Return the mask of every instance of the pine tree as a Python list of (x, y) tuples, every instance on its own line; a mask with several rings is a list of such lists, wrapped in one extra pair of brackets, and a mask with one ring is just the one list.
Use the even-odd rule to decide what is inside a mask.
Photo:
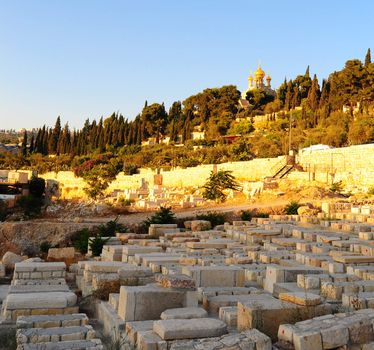
[(368, 67), (371, 63), (371, 52), (370, 48), (368, 48), (365, 58), (365, 67)]

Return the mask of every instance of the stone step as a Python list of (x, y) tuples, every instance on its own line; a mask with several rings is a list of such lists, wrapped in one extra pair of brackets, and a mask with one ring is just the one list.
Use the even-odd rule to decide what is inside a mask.
[(53, 342), (48, 342), (33, 344), (21, 344), (17, 346), (17, 350), (42, 350), (40, 349), (47, 350), (103, 350), (104, 348), (100, 339), (92, 339), (88, 340), (67, 341)]
[(25, 316), (18, 316), (16, 324), (17, 328), (43, 328), (62, 327), (79, 326), (83, 326), (88, 324), (88, 319), (87, 315), (83, 313), (78, 314), (62, 315), (47, 315)]
[(18, 329), (16, 334), (17, 344), (34, 343), (57, 342), (63, 341), (82, 340), (89, 340), (95, 338), (95, 332), (91, 325), (85, 325), (83, 326), (62, 327), (42, 328), (34, 328)]
[(216, 337), (221, 336), (227, 333), (227, 327), (225, 323), (220, 320), (215, 319), (211, 318), (198, 318), (196, 319), (175, 319), (155, 321), (153, 325), (153, 330), (161, 339), (165, 340), (188, 339), (211, 337)]

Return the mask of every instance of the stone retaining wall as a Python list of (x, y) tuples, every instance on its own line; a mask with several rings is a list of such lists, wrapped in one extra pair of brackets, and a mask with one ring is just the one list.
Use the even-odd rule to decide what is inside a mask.
[[(250, 161), (223, 163), (217, 165), (217, 170), (227, 170), (232, 171), (234, 176), (240, 181), (256, 181), (260, 180), (272, 173), (272, 167), (281, 162), (284, 156), (272, 158), (255, 159)], [(167, 187), (181, 188), (196, 187), (202, 186), (213, 170), (214, 164), (209, 164), (184, 169), (179, 168), (169, 171), (162, 171), (163, 179), (163, 185)], [(44, 179), (57, 182), (60, 190), (61, 198), (69, 199), (74, 198), (85, 198), (86, 196), (83, 190), (86, 184), (82, 178), (78, 178), (70, 171), (62, 171), (58, 173), (50, 172), (41, 175)], [(130, 176), (123, 173), (118, 174), (117, 178), (111, 183), (108, 189), (109, 193), (115, 190), (135, 189), (139, 188), (143, 178), (150, 186), (154, 186), (154, 176), (157, 171), (150, 169), (141, 169), (139, 174)]]

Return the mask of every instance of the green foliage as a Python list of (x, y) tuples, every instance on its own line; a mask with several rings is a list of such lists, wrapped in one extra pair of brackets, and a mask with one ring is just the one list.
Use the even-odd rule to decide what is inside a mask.
[(240, 134), (242, 135), (249, 134), (254, 131), (254, 127), (251, 121), (249, 120), (244, 119), (239, 121), (234, 121), (232, 122), (229, 130), (228, 129), (228, 134)]
[(125, 175), (133, 175), (138, 173), (138, 171), (139, 167), (135, 164), (126, 164), (124, 167), (123, 171)]
[(73, 247), (82, 254), (86, 254), (88, 250), (88, 240), (90, 236), (90, 231), (87, 227), (83, 229), (79, 230), (72, 234), (71, 239)]
[(128, 231), (127, 227), (125, 225), (118, 223), (118, 216), (115, 220), (111, 220), (104, 224), (101, 224), (98, 228), (98, 232), (100, 236), (107, 237), (111, 237), (115, 236), (117, 232), (121, 232), (124, 233)]
[(33, 176), (29, 183), (29, 190), (31, 195), (38, 198), (42, 198), (44, 194), (45, 190), (45, 180), (42, 178), (37, 177)]
[(125, 199), (124, 197), (120, 197), (118, 200), (118, 204), (119, 204), (124, 207), (129, 206), (135, 202), (135, 200), (133, 199)]
[(92, 253), (93, 256), (100, 256), (100, 255), (102, 252), (103, 246), (108, 242), (109, 238), (101, 238), (103, 237), (99, 234), (94, 235), (96, 236), (90, 238), (88, 242), (88, 244)]
[(41, 250), (39, 251), (45, 254), (49, 252), (47, 251), (51, 248), (51, 244), (47, 241), (43, 241), (40, 245), (39, 249)]
[(17, 348), (17, 330), (15, 326), (8, 326), (8, 325), (0, 328), (0, 350), (16, 350)]
[(246, 221), (251, 221), (253, 214), (250, 210), (243, 210), (241, 213), (241, 220)]
[(249, 142), (247, 140), (241, 139), (233, 144), (232, 151), (233, 156), (233, 160), (238, 161), (243, 161), (250, 160), (254, 157), (253, 156)]
[(349, 130), (348, 137), (349, 143), (354, 145), (359, 144), (363, 144), (367, 143), (374, 142), (374, 120), (373, 116), (365, 115), (358, 115), (350, 125)]
[(339, 193), (342, 192), (343, 188), (343, 186), (342, 181), (338, 181), (338, 182), (333, 183), (330, 188), (330, 191), (335, 193)]
[(230, 171), (221, 170), (216, 173), (212, 172), (208, 180), (203, 187), (204, 187), (203, 197), (210, 200), (214, 200), (218, 202), (224, 202), (227, 196), (224, 191), (230, 189), (235, 190), (239, 190), (240, 188), (239, 184), (236, 182), (235, 178)]
[(286, 215), (297, 215), (298, 213), (298, 209), (301, 205), (296, 201), (291, 201), (291, 202), (287, 204), (284, 210)]
[(198, 220), (205, 220), (211, 222), (212, 227), (214, 227), (218, 225), (223, 225), (225, 222), (225, 216), (223, 213), (213, 212), (207, 212), (209, 213), (197, 215), (196, 218)]
[(160, 207), (160, 208), (156, 213), (146, 220), (145, 220), (144, 224), (148, 227), (152, 224), (171, 224), (175, 222), (175, 216), (170, 207)]
[[(247, 109), (238, 109), (239, 90), (232, 85), (206, 89), (181, 101), (174, 101), (168, 113), (162, 103), (145, 104), (141, 114), (131, 121), (124, 118), (121, 114), (115, 113), (104, 119), (90, 121), (86, 120), (81, 129), (72, 132), (66, 124), (63, 128), (59, 116), (53, 128), (42, 126), (34, 132), (0, 135), (7, 142), (16, 142), (23, 137), (21, 149), (17, 154), (0, 153), (0, 169), (34, 169), (40, 173), (73, 169), (76, 175), (84, 178), (87, 183), (86, 193), (93, 199), (103, 196), (110, 183), (120, 170), (129, 175), (136, 173), (140, 167), (182, 167), (249, 159), (253, 157), (275, 157), (288, 152), (287, 140), (290, 117), (286, 112), (292, 110), (292, 148), (296, 149), (318, 143), (322, 143), (337, 147), (374, 141), (374, 67), (369, 49), (363, 62), (357, 59), (348, 60), (342, 69), (330, 74), (327, 80), (319, 81), (315, 75), (312, 80), (308, 67), (305, 73), (298, 75), (292, 80), (285, 80), (278, 88), (275, 96), (262, 89), (251, 90), (247, 96), (252, 106)], [(231, 146), (222, 144), (221, 136), (229, 134), (249, 134), (247, 149), (243, 151), (243, 144)], [(145, 147), (139, 145), (149, 137), (154, 137), (158, 143), (162, 137), (170, 137), (171, 143), (178, 142), (182, 136), (184, 147), (177, 147), (161, 144)], [(198, 142), (191, 140), (191, 132), (204, 130), (206, 140)], [(256, 131), (250, 118), (267, 113), (267, 122), (256, 124)], [(204, 149), (192, 150), (194, 145), (203, 145)]]
[(253, 216), (253, 217), (258, 218), (269, 218), (269, 214), (264, 212), (258, 212), (256, 211)]
[(142, 138), (155, 137), (158, 144), (160, 136), (164, 132), (167, 124), (167, 114), (165, 108), (163, 104), (154, 103), (154, 104), (144, 107), (142, 112), (141, 119), (144, 129), (144, 134)]
[(22, 196), (18, 199), (17, 203), (18, 207), (22, 209), (25, 215), (29, 218), (33, 218), (39, 215), (40, 215), (42, 206), (43, 206), (43, 202), (42, 198), (31, 196), (33, 195), (28, 195), (26, 196)]
[(6, 203), (2, 200), (0, 198), (0, 221), (4, 221), (7, 215), (7, 207)]
[(263, 89), (255, 89), (247, 92), (246, 98), (248, 101), (252, 106), (252, 108), (256, 110), (263, 109), (266, 104), (271, 102), (274, 101), (275, 96), (269, 93), (267, 90)]

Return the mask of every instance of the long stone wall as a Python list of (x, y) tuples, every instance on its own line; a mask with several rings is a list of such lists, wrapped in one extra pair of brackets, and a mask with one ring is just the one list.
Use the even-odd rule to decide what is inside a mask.
[[(223, 163), (217, 165), (217, 170), (227, 170), (232, 171), (233, 175), (240, 181), (258, 181), (271, 174), (273, 167), (284, 160), (283, 156), (276, 158), (271, 158), (255, 159), (250, 161)], [(161, 171), (163, 178), (163, 185), (166, 187), (183, 188), (194, 187), (201, 187), (214, 169), (214, 165), (210, 164), (208, 165), (202, 165), (185, 169), (179, 168), (169, 171)], [(61, 198), (69, 199), (76, 198), (85, 198), (86, 196), (83, 190), (86, 184), (82, 178), (78, 178), (70, 171), (62, 171), (58, 173), (51, 172), (40, 175), (45, 179), (58, 183)], [(108, 193), (116, 190), (135, 189), (140, 187), (142, 180), (146, 181), (151, 187), (154, 183), (154, 175), (157, 173), (151, 169), (141, 169), (139, 173), (131, 176), (120, 173), (117, 177), (109, 186)]]
[[(296, 159), (306, 172), (293, 172), (288, 175), (288, 179), (301, 182), (314, 180), (326, 183), (341, 181), (349, 188), (357, 188), (365, 190), (374, 186), (374, 144), (368, 144), (348, 147), (300, 153)], [(267, 176), (273, 175), (275, 166), (285, 160), (283, 156), (276, 158), (255, 159), (250, 161), (223, 163), (217, 165), (217, 170), (230, 170), (239, 181), (261, 181)], [(161, 171), (164, 186), (176, 188), (201, 187), (215, 167), (211, 164), (182, 169), (178, 168), (168, 171)], [(65, 171), (57, 173), (51, 172), (40, 176), (46, 179), (57, 181), (62, 198), (85, 198), (86, 196), (83, 190), (86, 185), (82, 178), (76, 178), (72, 172)], [(139, 174), (130, 176), (119, 173), (116, 180), (111, 183), (108, 192), (117, 190), (136, 189), (140, 187), (142, 180), (153, 186), (155, 171), (151, 169), (141, 169)]]

